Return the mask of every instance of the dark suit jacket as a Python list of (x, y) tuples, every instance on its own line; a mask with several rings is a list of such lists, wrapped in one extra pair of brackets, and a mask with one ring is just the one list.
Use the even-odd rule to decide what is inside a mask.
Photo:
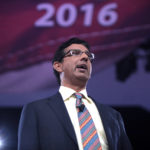
[[(73, 127), (66, 108), (61, 96), (59, 93), (58, 93), (53, 96), (49, 98), (30, 103), (24, 107), (22, 113), (19, 126), (18, 141), (18, 150), (79, 150), (78, 146), (77, 141)], [(109, 146), (109, 150), (130, 150), (131, 146), (125, 131), (123, 122), (121, 117), (119, 113), (111, 108), (103, 105), (101, 104), (96, 103), (96, 105), (99, 111), (104, 127)]]

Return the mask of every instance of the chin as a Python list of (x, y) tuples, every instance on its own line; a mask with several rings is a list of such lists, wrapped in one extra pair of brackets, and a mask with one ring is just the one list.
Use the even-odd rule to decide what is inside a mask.
[(89, 77), (85, 76), (78, 76), (78, 80), (81, 80), (83, 82), (87, 82), (89, 79)]

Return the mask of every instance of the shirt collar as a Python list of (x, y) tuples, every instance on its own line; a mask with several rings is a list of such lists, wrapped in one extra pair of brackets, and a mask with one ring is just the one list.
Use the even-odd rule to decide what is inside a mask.
[[(75, 92), (76, 94), (76, 91), (70, 88), (64, 86), (60, 86), (59, 91), (62, 96), (63, 100), (65, 101), (71, 97)], [(87, 90), (85, 89), (84, 89), (79, 92), (79, 93), (83, 94), (85, 99), (89, 100), (87, 101), (91, 103), (91, 99), (89, 98), (87, 94)]]

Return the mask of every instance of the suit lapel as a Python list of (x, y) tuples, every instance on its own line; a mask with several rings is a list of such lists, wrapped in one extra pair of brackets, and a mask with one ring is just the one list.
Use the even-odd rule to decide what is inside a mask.
[(112, 139), (111, 130), (109, 125), (110, 125), (109, 117), (107, 117), (108, 115), (104, 107), (102, 106), (104, 105), (99, 104), (95, 101), (94, 101), (97, 107), (100, 114), (101, 119), (103, 123), (103, 125), (107, 139), (109, 148), (109, 150), (111, 150), (113, 146)]
[(73, 141), (77, 146), (77, 140), (76, 138), (74, 129), (72, 124), (68, 113), (62, 98), (59, 92), (58, 93), (51, 97), (48, 103), (49, 103), (49, 105), (56, 115), (62, 125), (64, 129), (68, 135)]

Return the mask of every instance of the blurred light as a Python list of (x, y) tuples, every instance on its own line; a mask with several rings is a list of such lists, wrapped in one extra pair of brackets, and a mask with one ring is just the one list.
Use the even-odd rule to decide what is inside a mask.
[(0, 148), (4, 147), (3, 146), (3, 141), (1, 137), (0, 138)]

